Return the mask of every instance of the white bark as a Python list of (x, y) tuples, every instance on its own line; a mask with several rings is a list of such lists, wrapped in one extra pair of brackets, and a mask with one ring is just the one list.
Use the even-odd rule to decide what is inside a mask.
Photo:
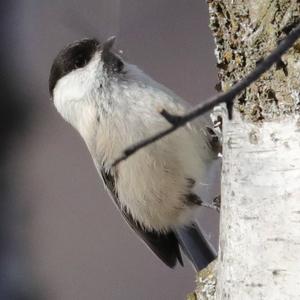
[[(282, 57), (282, 62), (265, 74), (235, 99), (233, 120), (229, 121), (223, 115), (223, 159), (219, 256), (217, 270), (217, 299), (237, 300), (258, 299), (300, 299), (300, 112), (300, 41)], [(256, 64), (272, 50), (277, 44), (300, 20), (300, 6), (298, 0), (207, 0), (209, 5), (210, 24), (216, 43), (216, 53), (219, 70), (220, 88), (225, 91), (255, 68)]]
[(261, 125), (242, 121), (237, 112), (232, 122), (225, 121), (224, 128), (221, 220), (220, 227), (221, 233), (218, 272), (217, 299), (235, 299), (239, 300), (256, 299), (300, 299), (300, 117), (292, 118), (279, 122), (266, 122)]
[[(227, 121), (227, 114), (223, 111), (223, 162), (221, 192), (221, 212), (219, 254), (217, 266), (217, 279), (216, 300), (300, 299), (300, 78), (300, 40), (282, 57), (282, 61), (266, 73), (234, 100), (234, 117), (232, 121)], [(256, 67), (256, 66), (300, 20), (300, 9), (299, 0), (208, 0), (211, 30), (215, 39), (218, 68), (219, 88), (225, 91)], [(198, 293), (198, 299), (206, 299), (202, 293)]]

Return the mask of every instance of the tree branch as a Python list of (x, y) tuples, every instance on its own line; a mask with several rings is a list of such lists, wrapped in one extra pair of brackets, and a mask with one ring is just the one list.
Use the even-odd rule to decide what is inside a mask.
[(118, 165), (121, 161), (125, 160), (139, 150), (160, 139), (171, 133), (189, 122), (212, 109), (215, 106), (221, 103), (226, 103), (229, 110), (229, 116), (231, 116), (232, 103), (235, 97), (248, 87), (252, 83), (258, 79), (264, 73), (274, 64), (280, 61), (283, 54), (289, 50), (300, 36), (300, 24), (298, 24), (279, 44), (271, 53), (271, 54), (261, 61), (251, 73), (241, 80), (232, 86), (230, 90), (217, 95), (207, 100), (188, 113), (182, 116), (174, 116), (164, 110), (161, 113), (172, 126), (154, 135), (128, 147), (124, 150), (122, 155), (113, 162), (112, 166)]

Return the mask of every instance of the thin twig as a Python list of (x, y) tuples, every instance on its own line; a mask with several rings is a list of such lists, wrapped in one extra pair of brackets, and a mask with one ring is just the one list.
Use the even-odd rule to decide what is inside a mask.
[(179, 123), (182, 117), (177, 115), (170, 114), (169, 112), (164, 109), (159, 113), (172, 125), (174, 125), (178, 124), (178, 121)]
[(230, 90), (217, 95), (207, 100), (188, 113), (177, 118), (163, 110), (162, 114), (172, 126), (154, 135), (128, 147), (124, 150), (122, 155), (113, 162), (112, 166), (115, 166), (132, 155), (139, 150), (162, 138), (183, 126), (188, 122), (196, 118), (210, 110), (217, 105), (224, 102), (230, 104), (238, 94), (244, 90), (270, 68), (275, 63), (281, 60), (281, 56), (292, 47), (292, 46), (300, 36), (300, 24), (298, 24), (280, 43), (272, 52), (272, 53), (260, 62), (253, 71), (244, 78), (232, 86)]

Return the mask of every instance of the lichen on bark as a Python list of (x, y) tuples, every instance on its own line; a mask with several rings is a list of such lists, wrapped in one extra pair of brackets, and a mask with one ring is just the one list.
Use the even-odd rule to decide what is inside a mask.
[[(210, 27), (215, 38), (217, 63), (219, 70), (218, 75), (221, 87), (224, 92), (251, 71), (281, 40), (300, 20), (300, 0), (264, 0), (260, 1), (246, 0), (208, 0), (210, 16)], [(300, 111), (299, 75), (300, 65), (300, 41), (283, 56), (281, 61), (239, 96), (235, 102), (235, 108), (242, 113), (246, 120), (257, 122), (274, 120), (296, 112)]]
[(216, 260), (211, 263), (204, 269), (197, 273), (196, 283), (197, 287), (195, 291), (187, 296), (187, 300), (211, 300), (215, 299), (216, 286), (217, 282), (216, 273)]

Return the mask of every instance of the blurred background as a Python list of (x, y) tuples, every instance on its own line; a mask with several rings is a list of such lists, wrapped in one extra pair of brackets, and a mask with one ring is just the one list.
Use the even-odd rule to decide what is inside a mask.
[[(71, 41), (93, 35), (101, 40), (112, 35), (117, 35), (117, 48), (122, 49), (127, 60), (139, 66), (158, 81), (163, 83), (185, 99), (195, 104), (215, 93), (214, 88), (217, 81), (213, 41), (208, 25), (208, 9), (204, 0), (95, 0), (77, 1), (73, 0), (57, 1), (24, 0), (20, 1), (0, 1), (1, 57), (0, 61), (1, 91), (0, 127), (1, 141), (0, 164), (0, 300), (27, 299), (72, 300), (76, 299), (149, 300), (174, 300), (185, 299), (186, 294), (194, 289), (195, 273), (187, 261), (184, 268), (169, 269), (155, 257), (125, 224), (101, 185), (89, 154), (79, 135), (59, 116), (49, 98), (48, 89), (48, 75), (53, 60), (59, 50)], [(200, 217), (202, 225), (210, 230), (212, 241), (216, 243), (218, 222), (216, 213), (205, 210)]]

